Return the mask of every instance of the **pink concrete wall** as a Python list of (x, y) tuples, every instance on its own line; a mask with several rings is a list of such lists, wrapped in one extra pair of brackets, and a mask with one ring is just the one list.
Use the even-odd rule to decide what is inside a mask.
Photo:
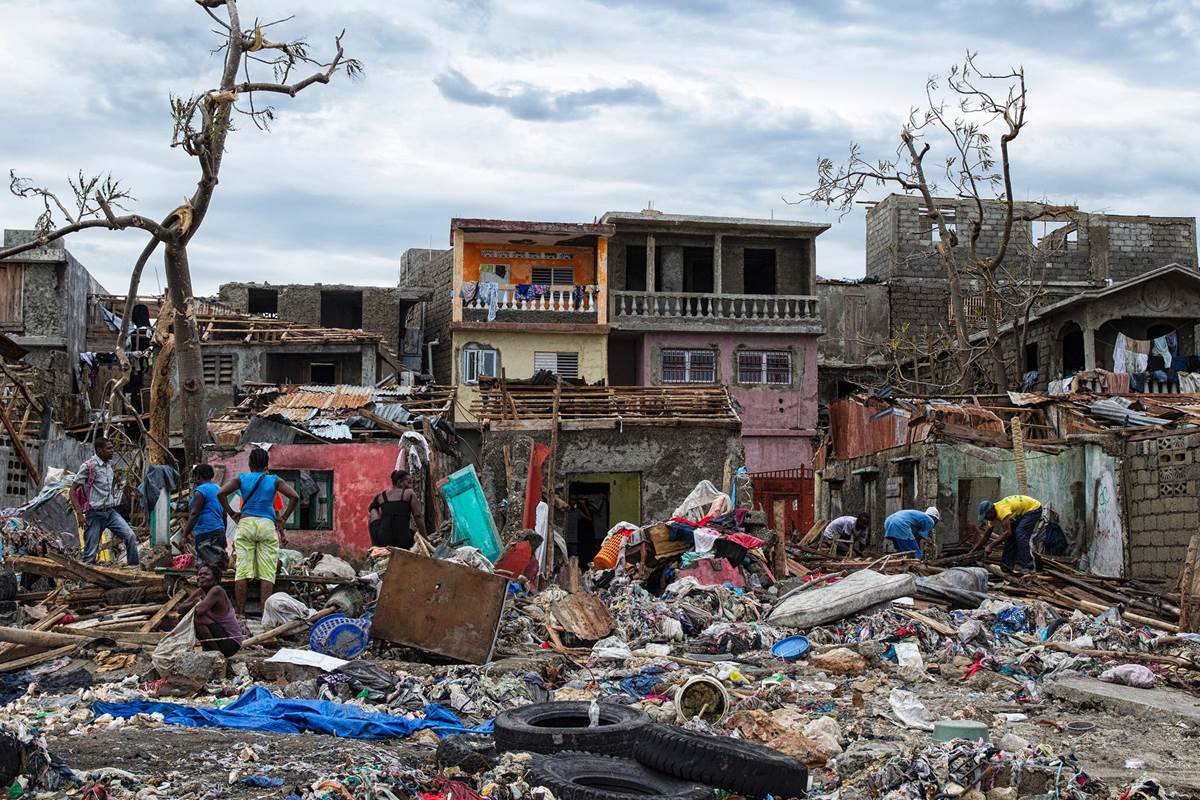
[[(398, 452), (398, 445), (373, 443), (275, 445), (270, 448), (270, 468), (280, 470), (316, 470), (333, 472), (333, 504), (332, 531), (287, 531), (288, 547), (302, 551), (320, 550), (351, 558), (361, 556), (370, 546), (367, 509), (373, 496), (388, 487)], [(211, 459), (213, 467), (225, 466), (227, 479), (248, 470), (249, 447), (229, 457)]]
[[(818, 418), (817, 337), (791, 334), (703, 333), (647, 333), (642, 340), (640, 382), (644, 385), (660, 385), (661, 348), (717, 349), (717, 381), (731, 386), (731, 393), (742, 407), (743, 437), (748, 469), (753, 472), (811, 466), (812, 444)], [(793, 383), (789, 386), (762, 385), (740, 386), (736, 384), (737, 370), (736, 353), (739, 349), (758, 350), (789, 350), (793, 357)]]

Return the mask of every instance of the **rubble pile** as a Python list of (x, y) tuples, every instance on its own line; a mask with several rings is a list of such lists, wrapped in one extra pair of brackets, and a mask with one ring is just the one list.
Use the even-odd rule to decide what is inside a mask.
[(409, 551), (376, 549), (357, 567), (328, 554), (283, 553), (278, 587), (232, 658), (197, 648), (185, 602), (195, 570), (167, 561), (140, 569), (82, 565), (15, 517), (4, 526), (5, 617), (0, 628), (0, 778), (9, 797), (67, 794), (86, 797), (521, 798), (717, 797), (980, 798), (984, 799), (1157, 797), (1193, 793), (1200, 725), (1200, 635), (1180, 631), (1164, 595), (1045, 560), (1038, 576), (1014, 579), (993, 566), (956, 566), (892, 556), (821, 554), (782, 538), (710, 485), (699, 487), (670, 520), (613, 529), (610, 566), (576, 573), (568, 562), (553, 581), (518, 581), (504, 568), (518, 539), (494, 562), (456, 541), (450, 522)]

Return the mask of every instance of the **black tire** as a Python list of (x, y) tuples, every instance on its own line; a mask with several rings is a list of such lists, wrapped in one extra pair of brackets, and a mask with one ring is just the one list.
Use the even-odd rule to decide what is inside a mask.
[(436, 752), (436, 760), (439, 765), (457, 767), (470, 775), (485, 772), (495, 767), (500, 759), (492, 736), (477, 734), (460, 734), (445, 737), (439, 741)]
[(498, 751), (522, 751), (551, 754), (567, 751), (576, 751), (618, 756), (632, 757), (633, 745), (650, 723), (645, 712), (617, 704), (600, 703), (600, 725), (588, 728), (590, 701), (565, 701), (534, 704), (502, 712), (495, 720), (494, 736)]
[(535, 757), (524, 779), (531, 787), (542, 786), (551, 790), (557, 800), (641, 800), (646, 797), (669, 798), (673, 800), (712, 800), (715, 792), (710, 788), (676, 780), (668, 776), (650, 771), (633, 760), (585, 753), (566, 752), (553, 756)]
[(726, 736), (708, 736), (669, 726), (654, 725), (643, 731), (634, 753), (638, 762), (649, 768), (683, 780), (692, 781), (750, 797), (762, 797), (769, 794), (777, 798), (803, 797), (808, 786), (808, 772), (805, 765), (786, 755), (766, 746)]

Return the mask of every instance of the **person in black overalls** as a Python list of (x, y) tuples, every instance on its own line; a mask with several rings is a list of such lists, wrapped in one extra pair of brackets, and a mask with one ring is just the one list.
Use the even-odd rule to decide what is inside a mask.
[(391, 473), (392, 487), (374, 497), (369, 507), (369, 529), (372, 546), (410, 549), (414, 543), (412, 528), (413, 523), (422, 536), (427, 536), (421, 505), (411, 485), (410, 474), (405, 470), (396, 470)]

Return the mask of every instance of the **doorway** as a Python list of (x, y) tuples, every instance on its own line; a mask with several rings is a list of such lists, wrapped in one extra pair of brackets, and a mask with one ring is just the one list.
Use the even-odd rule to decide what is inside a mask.
[[(568, 480), (568, 501), (567, 534), (569, 554), (579, 556), (581, 565), (591, 562), (609, 530), (621, 521), (641, 525), (640, 497), (641, 474), (634, 472), (571, 474)], [(571, 535), (573, 526), (575, 535), (573, 544)]]
[(596, 556), (608, 530), (610, 485), (606, 483), (592, 482), (571, 482), (568, 486), (568, 509), (566, 515), (565, 534), (569, 556), (577, 556), (581, 565), (589, 564)]
[(711, 294), (714, 289), (714, 261), (712, 247), (683, 247), (683, 292), (688, 293), (698, 293)]
[(978, 510), (979, 503), (984, 500), (994, 501), (1000, 497), (1000, 479), (992, 476), (982, 478), (960, 479), (957, 484), (958, 541), (974, 544), (979, 539)]
[(641, 385), (640, 375), (641, 363), (641, 340), (633, 338), (619, 338), (609, 337), (608, 346), (609, 386), (634, 386)]
[(1085, 354), (1084, 339), (1082, 330), (1076, 323), (1070, 323), (1064, 326), (1061, 336), (1062, 348), (1062, 376), (1069, 376), (1085, 369)]

